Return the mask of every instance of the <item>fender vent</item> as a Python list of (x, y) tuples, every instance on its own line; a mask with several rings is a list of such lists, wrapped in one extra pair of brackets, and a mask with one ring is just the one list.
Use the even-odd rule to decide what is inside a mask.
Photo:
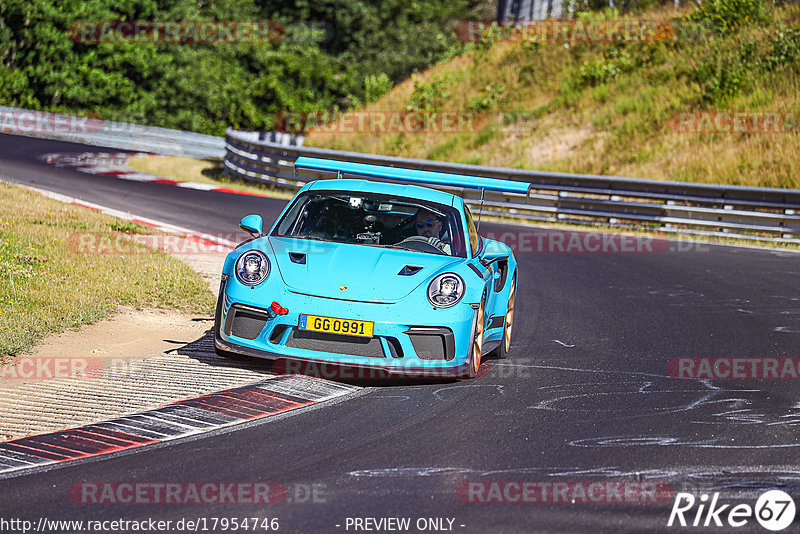
[(417, 273), (424, 268), (420, 266), (416, 266), (406, 265), (400, 271), (397, 275), (404, 276), (409, 276), (413, 275)]

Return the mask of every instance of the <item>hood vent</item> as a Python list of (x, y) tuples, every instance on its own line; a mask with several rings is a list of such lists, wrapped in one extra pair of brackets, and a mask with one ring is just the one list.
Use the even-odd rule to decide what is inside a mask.
[(306, 255), (305, 253), (293, 252), (289, 252), (289, 255), (290, 259), (293, 263), (305, 265), (306, 263)]
[(397, 275), (404, 276), (409, 276), (413, 275), (417, 273), (423, 269), (423, 267), (419, 266), (405, 265), (400, 271)]

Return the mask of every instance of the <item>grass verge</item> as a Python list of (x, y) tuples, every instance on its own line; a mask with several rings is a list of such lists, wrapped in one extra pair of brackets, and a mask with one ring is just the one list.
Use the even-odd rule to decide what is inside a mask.
[(228, 188), (247, 193), (266, 196), (271, 198), (288, 199), (292, 198), (294, 193), (281, 188), (265, 184), (247, 183), (227, 178), (223, 173), (222, 162), (214, 160), (204, 160), (181, 156), (137, 156), (127, 161), (128, 165), (136, 170), (150, 174), (180, 181), (188, 181), (215, 185)]
[[(615, 11), (579, 13), (577, 18), (588, 21), (633, 19), (671, 22), (651, 39), (614, 42), (579, 40), (575, 42), (505, 39), (488, 31), (481, 42), (467, 44), (465, 53), (432, 68), (399, 85), (363, 111), (401, 113), (408, 111), (471, 113), (464, 126), (449, 131), (369, 128), (351, 117), (348, 128), (330, 124), (310, 132), (305, 143), (311, 146), (397, 156), (506, 167), (707, 183), (800, 189), (796, 163), (800, 142), (797, 128), (800, 106), (800, 4), (786, 1), (777, 7), (767, 0), (750, 0), (737, 2), (702, 2), (702, 8), (675, 9), (664, 7), (642, 13), (623, 15)], [(675, 119), (685, 112), (714, 117), (716, 112), (744, 112), (763, 119), (763, 113), (783, 113), (781, 132), (732, 130), (721, 126), (703, 126), (698, 133), (680, 130)]]
[(149, 228), (48, 198), (5, 183), (0, 183), (0, 310), (0, 359), (23, 352), (45, 336), (94, 322), (110, 315), (120, 305), (163, 308), (208, 315), (213, 314), (214, 298), (202, 277), (180, 261), (154, 249), (139, 245), (118, 249), (112, 245), (130, 234), (150, 233)]

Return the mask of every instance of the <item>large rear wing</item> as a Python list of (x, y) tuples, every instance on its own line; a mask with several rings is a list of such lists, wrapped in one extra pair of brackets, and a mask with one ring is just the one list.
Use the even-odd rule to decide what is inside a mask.
[(418, 184), (424, 184), (446, 188), (457, 188), (487, 191), (502, 193), (515, 193), (527, 196), (531, 187), (531, 183), (509, 180), (412, 169), (341, 161), (300, 156), (295, 163), (295, 169), (303, 169), (316, 172), (330, 172), (342, 176), (372, 178), (380, 180)]

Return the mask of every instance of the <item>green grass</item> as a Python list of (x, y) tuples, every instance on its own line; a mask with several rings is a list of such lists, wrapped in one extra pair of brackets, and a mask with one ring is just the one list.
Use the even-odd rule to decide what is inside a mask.
[[(610, 43), (600, 42), (531, 44), (501, 41), (468, 45), (466, 52), (399, 85), (365, 110), (383, 111), (430, 109), (441, 111), (477, 111), (473, 132), (392, 134), (311, 132), (306, 142), (312, 146), (398, 156), (565, 172), (616, 175), (656, 179), (800, 189), (800, 175), (796, 171), (796, 156), (800, 148), (800, 133), (727, 133), (705, 134), (680, 133), (670, 126), (670, 120), (679, 110), (792, 112), (800, 119), (800, 5), (788, 2), (776, 9), (766, 0), (715, 0), (703, 3), (703, 10), (664, 8), (627, 17), (612, 12), (585, 14), (583, 19), (618, 18), (670, 21), (676, 30), (674, 40), (667, 33), (645, 42)], [(690, 24), (702, 24), (691, 35), (679, 33)], [(552, 150), (554, 139), (564, 143), (569, 149)]]
[[(122, 253), (109, 253), (117, 242), (128, 243), (131, 234), (150, 233), (146, 227), (50, 199), (8, 184), (0, 183), (0, 323), (0, 358), (16, 355), (28, 349), (45, 336), (97, 321), (111, 315), (119, 305), (164, 308), (208, 315), (213, 314), (214, 298), (202, 277), (180, 261), (162, 252), (140, 245), (125, 247)], [(92, 250), (91, 243), (100, 246)]]

